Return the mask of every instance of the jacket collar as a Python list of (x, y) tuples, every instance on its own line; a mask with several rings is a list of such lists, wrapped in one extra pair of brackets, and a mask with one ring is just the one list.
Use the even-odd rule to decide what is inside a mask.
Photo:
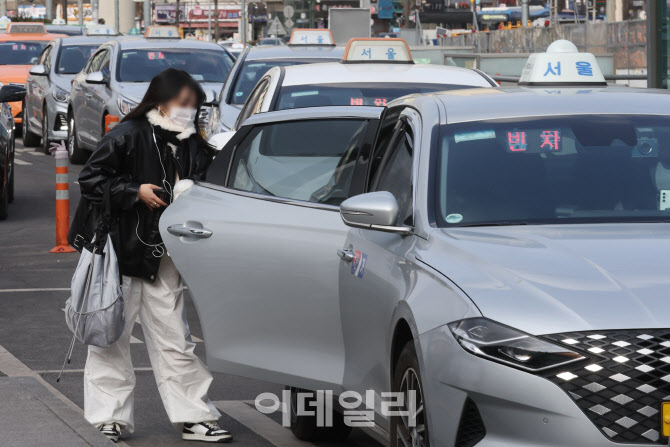
[(146, 115), (148, 120), (151, 125), (158, 126), (169, 131), (178, 132), (176, 138), (180, 140), (184, 140), (192, 135), (196, 132), (194, 124), (188, 127), (183, 127), (176, 124), (168, 118), (161, 115), (157, 109), (151, 109)]

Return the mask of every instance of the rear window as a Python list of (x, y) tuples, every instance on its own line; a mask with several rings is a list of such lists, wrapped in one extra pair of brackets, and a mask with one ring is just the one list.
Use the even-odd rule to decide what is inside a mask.
[(0, 65), (33, 65), (37, 62), (40, 55), (49, 42), (47, 41), (7, 41), (3, 42), (0, 42)]
[(89, 58), (94, 54), (98, 47), (98, 45), (70, 45), (62, 47), (58, 59), (56, 73), (61, 74), (75, 74), (80, 72), (84, 67)]
[(125, 50), (120, 53), (117, 78), (119, 82), (150, 82), (152, 78), (167, 68), (175, 68), (185, 70), (196, 80), (200, 82), (224, 82), (233, 64), (232, 60), (225, 51), (192, 49), (176, 50), (167, 48), (165, 49), (139, 49)]
[(385, 107), (388, 102), (405, 95), (420, 93), (426, 93), (463, 88), (473, 88), (469, 86), (442, 84), (411, 83), (352, 83), (313, 85), (302, 85), (282, 87), (279, 96), (276, 109), (280, 110), (309, 107), (354, 105), (355, 106), (370, 106)]

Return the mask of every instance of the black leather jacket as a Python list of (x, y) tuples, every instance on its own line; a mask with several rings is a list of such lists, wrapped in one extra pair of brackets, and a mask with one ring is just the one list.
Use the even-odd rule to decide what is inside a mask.
[[(145, 279), (154, 282), (161, 261), (155, 248), (144, 244), (155, 245), (163, 243), (157, 224), (164, 209), (149, 210), (145, 204), (136, 198), (140, 185), (147, 183), (162, 186), (164, 177), (172, 187), (175, 183), (175, 173), (182, 179), (201, 180), (212, 158), (211, 149), (199, 142), (194, 135), (181, 140), (176, 139), (176, 133), (154, 126), (157, 146), (153, 140), (152, 126), (146, 118), (125, 122), (116, 126), (101, 140), (80, 174), (79, 180), (82, 196), (68, 235), (69, 243), (80, 251), (84, 243), (90, 242), (96, 228), (103, 195), (104, 184), (111, 179), (112, 223), (110, 227), (110, 233), (119, 262), (121, 274)], [(168, 144), (168, 140), (179, 145), (174, 156)]]

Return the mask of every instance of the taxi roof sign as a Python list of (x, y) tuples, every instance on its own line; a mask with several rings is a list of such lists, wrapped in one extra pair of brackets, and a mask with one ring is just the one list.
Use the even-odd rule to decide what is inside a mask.
[(414, 64), (408, 44), (404, 39), (396, 38), (351, 38), (346, 46), (342, 60), (343, 63), (397, 63)]
[(594, 55), (590, 53), (580, 53), (575, 45), (567, 40), (557, 40), (548, 47), (546, 53), (534, 53), (529, 56), (520, 78), (519, 85), (540, 86), (581, 86), (585, 85), (592, 86), (606, 86), (607, 84)]
[(293, 30), (289, 41), (289, 45), (327, 45), (334, 46), (335, 44), (332, 32), (328, 29), (308, 29), (306, 28), (302, 29), (298, 28)]
[(34, 22), (13, 22), (8, 25), (7, 29), (7, 33), (23, 33), (40, 34), (47, 33), (44, 23)]
[(116, 29), (113, 25), (97, 24), (92, 24), (87, 26), (86, 35), (89, 36), (106, 36), (104, 35), (115, 36), (119, 34)]
[(181, 34), (179, 28), (176, 26), (148, 26), (144, 36), (145, 38), (164, 39), (181, 39)]

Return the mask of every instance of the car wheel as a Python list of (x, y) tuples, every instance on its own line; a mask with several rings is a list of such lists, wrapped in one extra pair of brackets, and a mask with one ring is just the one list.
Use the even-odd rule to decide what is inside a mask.
[(79, 147), (77, 140), (76, 133), (76, 127), (74, 117), (72, 114), (69, 119), (68, 134), (68, 154), (70, 162), (74, 164), (84, 164), (87, 160), (89, 154)]
[(14, 194), (15, 172), (14, 154), (15, 144), (15, 135), (11, 141), (12, 149), (11, 154), (9, 175), (7, 187), (8, 189), (8, 202), (11, 203), (14, 201)]
[(40, 141), (40, 136), (33, 133), (29, 130), (29, 123), (26, 117), (26, 112), (25, 103), (23, 104), (22, 131), (23, 139), (23, 143), (25, 147), (34, 147), (39, 145)]
[(49, 154), (50, 142), (48, 138), (48, 118), (46, 110), (46, 106), (45, 104), (44, 109), (42, 125), (42, 149), (45, 154)]
[(9, 193), (8, 188), (9, 184), (7, 181), (0, 191), (0, 221), (5, 220), (8, 216), (9, 197)]
[[(399, 412), (409, 412), (410, 416), (392, 416), (391, 421), (391, 447), (429, 447), (429, 441), (426, 411), (423, 396), (423, 390), (418, 360), (413, 341), (409, 341), (402, 350), (395, 367), (392, 385), (393, 392), (402, 393), (404, 405)], [(415, 393), (414, 404), (410, 401), (411, 390)], [(411, 412), (410, 407), (416, 410)], [(414, 418), (410, 417), (414, 413)]]
[(311, 395), (305, 398), (305, 404), (306, 408), (315, 408), (309, 403), (316, 400), (314, 392), (296, 388), (290, 388), (290, 428), (294, 436), (300, 440), (309, 441), (327, 440), (330, 441), (343, 441), (350, 435), (351, 427), (345, 425), (344, 416), (338, 412), (333, 411), (333, 425), (330, 427), (319, 427), (317, 424), (317, 419), (316, 415), (298, 415), (297, 406), (297, 393), (307, 393)]

